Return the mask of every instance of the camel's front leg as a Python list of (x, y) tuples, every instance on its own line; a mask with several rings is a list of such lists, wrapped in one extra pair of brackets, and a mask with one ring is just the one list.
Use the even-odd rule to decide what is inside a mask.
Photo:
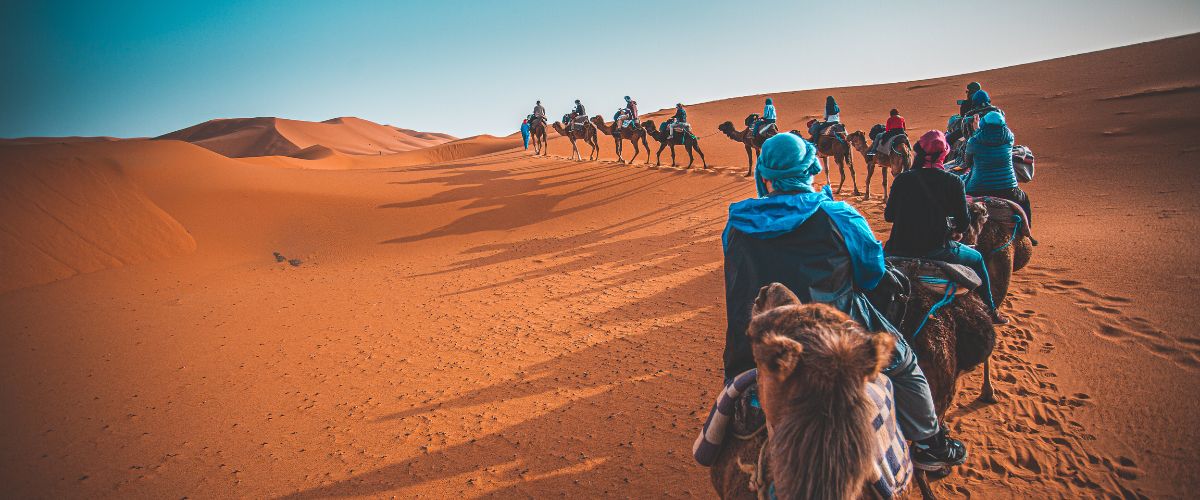
[(822, 162), (824, 170), (826, 174), (826, 185), (832, 185), (828, 163), (829, 160), (828, 157), (819, 158)]
[(671, 156), (671, 164), (672, 168), (677, 166), (676, 161), (676, 154), (675, 145), (671, 144), (670, 148)]
[(659, 145), (661, 146), (660, 147), (656, 155), (656, 166), (661, 166), (661, 153), (663, 152), (667, 145), (664, 143)]
[(860, 191), (857, 186), (857, 182), (852, 155), (851, 153), (847, 153), (845, 160), (848, 164), (853, 185), (853, 196), (860, 196)]
[(874, 166), (872, 162), (868, 161), (866, 167), (868, 170), (866, 181), (865, 190), (864, 200), (871, 198), (870, 192), (871, 180), (873, 176), (874, 170)]
[(841, 194), (844, 186), (845, 178), (845, 166), (842, 159), (839, 157), (834, 157), (835, 164), (839, 165), (839, 169), (840, 181), (839, 186), (836, 191), (837, 194)]

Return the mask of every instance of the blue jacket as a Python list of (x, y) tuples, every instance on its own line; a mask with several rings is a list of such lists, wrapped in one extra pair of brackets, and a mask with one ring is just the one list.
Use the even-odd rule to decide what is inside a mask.
[(987, 125), (982, 127), (967, 141), (966, 154), (972, 158), (972, 165), (965, 182), (967, 193), (1016, 188), (1017, 182), (1013, 169), (1012, 152), (1015, 137), (1005, 125)]
[(766, 104), (761, 118), (766, 119), (773, 120), (777, 120), (776, 109), (773, 104)]
[(530, 132), (530, 127), (529, 123), (525, 122), (523, 122), (521, 126), (520, 131), (521, 132), (523, 136), (528, 136)]
[(870, 304), (863, 292), (875, 288), (884, 274), (885, 262), (881, 244), (876, 240), (865, 219), (849, 204), (834, 201), (827, 186), (823, 191), (793, 194), (777, 194), (741, 201), (730, 206), (728, 223), (723, 235), (727, 323), (726, 347), (724, 355), (725, 373), (728, 378), (754, 366), (753, 354), (746, 334), (755, 298), (762, 287), (774, 282), (783, 283), (805, 303), (819, 302), (828, 304), (846, 313), (870, 331), (888, 331), (897, 337), (897, 352), (902, 354), (908, 347), (892, 325)]

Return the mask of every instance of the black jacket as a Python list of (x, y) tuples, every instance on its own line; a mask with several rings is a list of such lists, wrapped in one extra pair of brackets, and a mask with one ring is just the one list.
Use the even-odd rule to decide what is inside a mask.
[[(861, 291), (854, 287), (852, 263), (845, 241), (836, 224), (823, 210), (818, 209), (812, 216), (791, 232), (776, 237), (764, 239), (748, 235), (735, 228), (729, 230), (724, 264), (727, 317), (727, 327), (724, 360), (725, 378), (730, 378), (755, 367), (751, 345), (746, 333), (751, 319), (754, 302), (761, 288), (774, 282), (787, 286), (804, 303), (823, 302), (845, 312), (869, 330), (895, 332), (894, 328), (870, 303)], [(897, 335), (899, 349), (908, 349)]]
[[(935, 250), (945, 248), (950, 238), (951, 229), (957, 232), (964, 232), (968, 227), (970, 220), (963, 183), (958, 176), (940, 169), (928, 168), (917, 168), (898, 175), (894, 180), (885, 212), (885, 220), (893, 223), (890, 236), (884, 247), (886, 255), (922, 257)], [(948, 224), (947, 217), (953, 217), (953, 227)]]

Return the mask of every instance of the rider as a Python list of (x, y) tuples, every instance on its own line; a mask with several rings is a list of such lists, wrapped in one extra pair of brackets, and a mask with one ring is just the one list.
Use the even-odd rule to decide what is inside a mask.
[(923, 135), (914, 148), (914, 161), (912, 169), (896, 176), (885, 210), (885, 221), (893, 223), (890, 236), (883, 249), (888, 255), (939, 260), (969, 267), (981, 278), (982, 284), (976, 291), (991, 309), (992, 321), (1000, 325), (1007, 322), (996, 310), (990, 287), (990, 281), (982, 254), (974, 249), (955, 240), (968, 229), (971, 221), (963, 183), (957, 176), (942, 169), (949, 147), (943, 132), (934, 130)]
[(628, 121), (626, 126), (632, 128), (636, 127), (638, 120), (637, 104), (636, 101), (632, 100), (630, 96), (624, 96), (624, 98), (626, 105), (624, 109), (628, 115)]
[(544, 123), (546, 120), (546, 113), (545, 109), (542, 105), (540, 100), (537, 100), (532, 115), (534, 119), (541, 119)]
[(1019, 187), (1013, 170), (1012, 155), (1014, 137), (1007, 125), (1004, 115), (997, 111), (990, 111), (981, 118), (979, 128), (967, 142), (963, 165), (970, 168), (965, 182), (967, 193), (973, 196), (989, 196), (1007, 199), (1020, 205), (1025, 212), (1026, 220), (1032, 227), (1031, 205), (1027, 195)]
[(760, 119), (753, 124), (753, 135), (757, 138), (760, 129), (769, 124), (773, 124), (777, 122), (777, 113), (772, 98), (768, 97), (765, 101), (764, 109)]
[(814, 146), (793, 133), (780, 133), (764, 141), (755, 178), (759, 196), (732, 204), (723, 237), (727, 316), (726, 346), (724, 352), (724, 375), (726, 380), (755, 367), (751, 345), (746, 333), (755, 299), (761, 287), (777, 281), (788, 287), (804, 302), (820, 301), (844, 311), (870, 331), (887, 331), (897, 338), (895, 356), (884, 372), (893, 382), (898, 421), (906, 436), (915, 442), (913, 459), (919, 468), (931, 470), (962, 463), (968, 455), (962, 443), (947, 436), (947, 429), (939, 425), (929, 386), (911, 348), (888, 321), (868, 302), (863, 292), (877, 287), (885, 271), (883, 251), (864, 218), (850, 205), (834, 201), (828, 187), (817, 193), (812, 186), (812, 176), (821, 171)]
[(586, 117), (586, 111), (584, 106), (578, 98), (574, 102), (575, 105), (571, 113), (571, 117), (572, 121), (576, 121), (579, 117)]
[(814, 123), (810, 128), (810, 133), (811, 137), (810, 142), (816, 143), (818, 136), (828, 127), (835, 123), (840, 122), (840, 109), (833, 96), (827, 96), (825, 104), (825, 116), (824, 121)]
[(868, 155), (873, 155), (877, 153), (878, 147), (897, 135), (904, 134), (906, 130), (906, 124), (905, 120), (899, 113), (897, 109), (891, 109), (889, 117), (886, 122), (883, 134), (874, 142), (869, 150)]
[(974, 108), (973, 97), (975, 93), (981, 90), (981, 85), (977, 82), (970, 82), (966, 87), (966, 98), (962, 100), (958, 100), (957, 103), (960, 107), (959, 115), (964, 116), (972, 109)]
[(674, 115), (670, 120), (671, 126), (668, 127), (668, 140), (672, 139), (675, 128), (678, 127), (683, 129), (685, 134), (690, 134), (690, 125), (687, 121), (687, 115), (686, 111), (681, 103), (676, 103), (676, 111)]

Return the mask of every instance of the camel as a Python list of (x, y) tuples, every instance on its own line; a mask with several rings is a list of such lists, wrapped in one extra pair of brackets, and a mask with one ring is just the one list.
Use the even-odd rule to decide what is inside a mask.
[(735, 129), (732, 121), (726, 121), (718, 126), (718, 130), (722, 132), (730, 139), (744, 144), (748, 160), (748, 169), (745, 176), (749, 177), (753, 175), (753, 169), (761, 150), (762, 143), (767, 139), (779, 133), (777, 127), (772, 127), (760, 135), (756, 136), (751, 129), (751, 125), (740, 131)]
[[(785, 286), (776, 283), (763, 288), (755, 302), (749, 336), (754, 344), (759, 399), (771, 434), (786, 436), (736, 436), (722, 449), (710, 473), (715, 488), (722, 498), (758, 498), (746, 484), (764, 484), (766, 478), (755, 478), (755, 460), (761, 460), (764, 451), (772, 464), (790, 464), (782, 455), (796, 456), (796, 468), (773, 467), (769, 478), (778, 498), (790, 498), (779, 493), (785, 490), (804, 498), (872, 498), (874, 492), (865, 486), (872, 457), (842, 452), (852, 445), (874, 451), (876, 444), (857, 441), (857, 425), (861, 425), (863, 380), (871, 380), (892, 360), (894, 339), (887, 333), (869, 334), (842, 312), (822, 304), (804, 305)], [(984, 363), (985, 379), (980, 401), (994, 402), (989, 360), (996, 340), (988, 309), (977, 293), (962, 294), (924, 320), (943, 297), (943, 291), (920, 284), (918, 276), (939, 274), (930, 262), (917, 259), (889, 259), (914, 282), (899, 330), (909, 341), (928, 380), (940, 420), (953, 405), (959, 377)], [(923, 498), (934, 498), (925, 473), (913, 470)], [(799, 404), (777, 409), (774, 401), (795, 401)], [(832, 464), (827, 457), (847, 457), (847, 463)], [(787, 430), (808, 429), (811, 434), (789, 435)], [(810, 445), (813, 449), (784, 448), (795, 444)], [(839, 338), (844, 343), (834, 344), (829, 337)], [(798, 376), (790, 376), (799, 366), (802, 370)], [(835, 359), (814, 358), (831, 354)], [(831, 345), (846, 349), (831, 351)], [(929, 474), (941, 476), (949, 470)], [(845, 375), (855, 368), (860, 372)]]
[(883, 181), (883, 202), (887, 202), (889, 194), (888, 189), (888, 168), (894, 176), (911, 168), (912, 162), (912, 149), (906, 136), (897, 137), (893, 142), (891, 151), (878, 151), (873, 159), (867, 155), (870, 146), (867, 142), (865, 133), (861, 131), (856, 131), (848, 136), (847, 140), (864, 158), (867, 164), (868, 171), (866, 183), (866, 193), (864, 199), (870, 199), (870, 186), (876, 164), (886, 167), (882, 169)]
[[(572, 153), (570, 159), (575, 159), (583, 161), (579, 150), (576, 143), (577, 139), (582, 139), (591, 147), (591, 151), (589, 155), (589, 160), (594, 160), (598, 158), (599, 154), (599, 147), (597, 135), (597, 131), (593, 123), (585, 120), (583, 123), (582, 131), (577, 131), (572, 127), (568, 126), (565, 130), (564, 125), (559, 122), (553, 123), (553, 128), (561, 135), (568, 137), (572, 145)], [(568, 118), (564, 117), (564, 123)]]
[[(1012, 273), (1021, 269), (1031, 260), (1033, 245), (1024, 211), (1018, 204), (1002, 198), (984, 197), (975, 199), (970, 206), (975, 219), (970, 230), (963, 235), (962, 243), (974, 246), (984, 257), (991, 284), (993, 299), (998, 309), (1006, 299), (1011, 280)], [(1013, 215), (1021, 217), (1020, 224)]]
[(979, 400), (986, 403), (995, 403), (990, 374), (990, 356), (995, 345), (995, 328), (991, 321), (989, 307), (977, 292), (959, 295), (931, 315), (932, 308), (946, 297), (943, 289), (925, 285), (919, 280), (921, 276), (942, 277), (934, 264), (928, 260), (904, 258), (888, 258), (889, 262), (910, 278), (911, 289), (903, 318), (897, 326), (916, 353), (920, 365), (928, 380), (939, 419), (944, 418), (946, 411), (953, 406), (959, 376), (975, 369), (979, 364), (984, 363), (984, 381)]
[(666, 147), (670, 146), (672, 163), (672, 167), (676, 166), (675, 153), (675, 147), (678, 145), (684, 145), (689, 157), (689, 162), (686, 168), (691, 168), (694, 162), (693, 149), (701, 157), (703, 168), (707, 169), (705, 157), (694, 134), (677, 134), (669, 140), (666, 131), (658, 129), (653, 120), (646, 120), (642, 125), (646, 132), (653, 138), (661, 144), (656, 155), (656, 164), (661, 167), (661, 154)]
[(645, 164), (649, 164), (649, 146), (646, 138), (647, 134), (645, 128), (639, 128), (635, 129), (627, 127), (620, 127), (618, 121), (614, 121), (611, 125), (605, 125), (603, 118), (599, 115), (595, 115), (591, 120), (598, 130), (607, 135), (613, 136), (617, 155), (620, 163), (627, 163), (623, 158), (623, 140), (629, 140), (633, 145), (635, 152), (628, 163), (633, 163), (640, 152), (638, 141), (640, 140), (647, 152)]
[(879, 373), (892, 359), (895, 339), (889, 333), (868, 333), (845, 314), (825, 304), (801, 304), (795, 294), (777, 282), (762, 288), (752, 310), (754, 316), (747, 334), (752, 342), (757, 371), (757, 392), (768, 430), (726, 440), (710, 471), (714, 488), (722, 498), (764, 499), (768, 498), (839, 499), (876, 498), (870, 482), (875, 478), (878, 448), (872, 421), (878, 412), (866, 385), (881, 378)]
[(541, 155), (544, 156), (548, 155), (547, 138), (548, 136), (545, 118), (539, 118), (535, 117), (530, 122), (530, 131), (535, 149), (535, 156)]
[[(850, 146), (844, 141), (833, 135), (826, 135), (822, 134), (816, 138), (816, 147), (818, 158), (822, 161), (826, 176), (826, 184), (831, 185), (829, 163), (829, 158), (833, 158), (839, 167), (841, 179), (836, 192), (841, 194), (846, 177), (845, 170), (849, 165), (853, 188), (853, 195), (858, 196), (860, 192), (857, 183)], [(791, 132), (801, 137), (806, 137), (800, 131), (792, 130)], [(809, 121), (809, 127), (813, 126), (813, 121)]]

